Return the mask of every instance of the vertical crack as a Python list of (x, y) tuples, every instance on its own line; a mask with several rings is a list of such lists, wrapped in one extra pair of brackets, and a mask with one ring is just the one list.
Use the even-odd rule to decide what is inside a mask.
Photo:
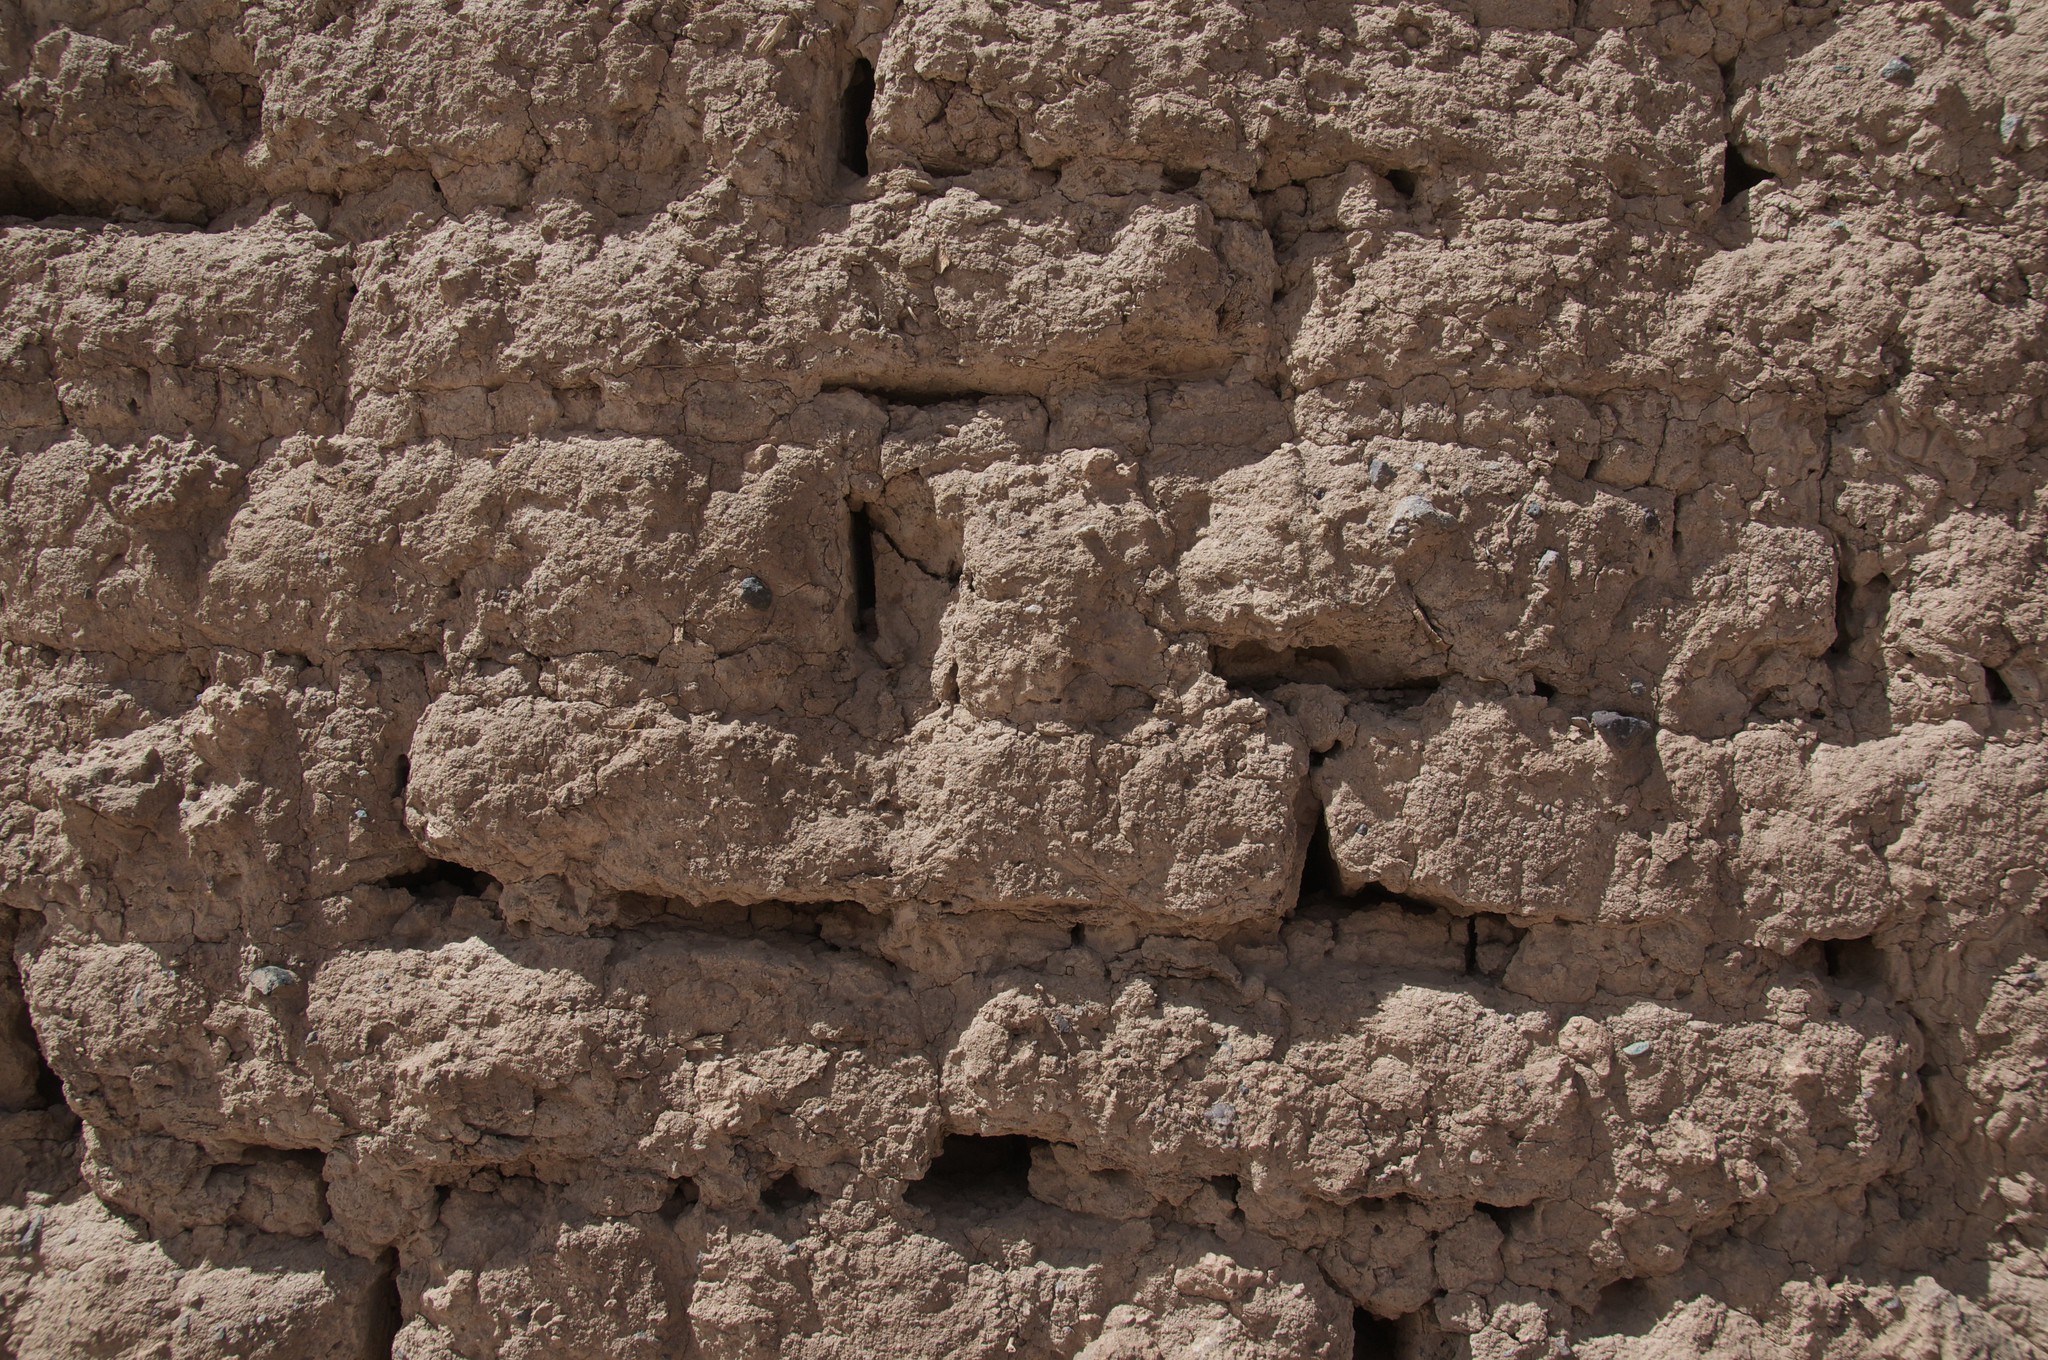
[(851, 514), (850, 545), (849, 559), (851, 564), (856, 632), (860, 637), (872, 641), (879, 636), (877, 569), (875, 531), (868, 512), (864, 507), (855, 507)]
[(380, 1276), (372, 1288), (364, 1354), (367, 1360), (404, 1360), (404, 1352), (397, 1339), (403, 1323), (403, 1307), (398, 1282), (399, 1263), (396, 1249), (386, 1251), (380, 1262)]
[(858, 58), (855, 62), (841, 101), (841, 164), (854, 175), (865, 178), (869, 172), (869, 123), (875, 91), (873, 66), (866, 58)]

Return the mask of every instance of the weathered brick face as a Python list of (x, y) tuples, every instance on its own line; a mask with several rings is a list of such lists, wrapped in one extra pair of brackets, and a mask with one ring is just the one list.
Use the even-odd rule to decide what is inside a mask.
[(2048, 920), (2048, 509), (2048, 9), (1847, 0), (1053, 3), (1030, 0), (289, 0), (0, 4), (0, 1135), (0, 1353), (28, 1360), (724, 1360), (844, 1356), (1486, 1360), (2023, 1356), (2048, 1348)]

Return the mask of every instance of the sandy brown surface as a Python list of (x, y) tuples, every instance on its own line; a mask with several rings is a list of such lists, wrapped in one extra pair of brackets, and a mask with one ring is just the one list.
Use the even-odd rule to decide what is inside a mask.
[(2048, 580), (2048, 4), (2041, 0), (1502, 0), (1362, 5), (1321, 0), (0, 0), (0, 791), (0, 1355), (15, 1360), (943, 1360), (1021, 1356), (1511, 1360), (2000, 1360), (2048, 1355)]

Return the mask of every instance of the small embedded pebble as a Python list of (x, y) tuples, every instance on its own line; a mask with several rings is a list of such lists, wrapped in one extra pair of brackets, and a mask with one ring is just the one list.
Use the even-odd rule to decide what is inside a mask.
[(1541, 518), (1545, 510), (1545, 505), (1539, 498), (1531, 497), (1525, 502), (1524, 509), (1526, 516), (1532, 519)]
[(1220, 1129), (1228, 1128), (1234, 1124), (1236, 1110), (1234, 1105), (1226, 1101), (1216, 1101), (1205, 1113), (1205, 1118), (1213, 1125)]
[(740, 582), (739, 589), (741, 599), (749, 608), (765, 611), (771, 607), (773, 600), (773, 592), (766, 582), (758, 576), (749, 575)]
[(1649, 1041), (1639, 1040), (1626, 1045), (1622, 1050), (1624, 1055), (1633, 1058), (1644, 1057), (1652, 1051), (1652, 1045)]
[(1611, 745), (1620, 748), (1636, 748), (1649, 739), (1654, 730), (1653, 724), (1644, 719), (1610, 710), (1598, 710), (1591, 715), (1591, 722), (1596, 731)]
[(1436, 507), (1428, 497), (1418, 494), (1411, 494), (1400, 501), (1394, 509), (1391, 527), (1398, 528), (1405, 525), (1420, 524), (1439, 526), (1455, 524), (1454, 517)]
[(1377, 456), (1371, 460), (1367, 470), (1368, 481), (1376, 488), (1384, 488), (1395, 478), (1394, 468), (1383, 458)]
[(2001, 142), (2009, 146), (2015, 143), (2023, 121), (2018, 114), (2008, 113), (2001, 117), (1999, 124), (1999, 137)]
[(1895, 56), (1886, 62), (1880, 69), (1880, 77), (1893, 83), (1903, 85), (1910, 84), (1916, 75), (1916, 69), (1910, 60), (1902, 56)]
[(1537, 569), (1539, 573), (1548, 574), (1559, 570), (1562, 566), (1562, 557), (1556, 550), (1552, 549), (1544, 552), (1538, 560)]
[(249, 977), (249, 985), (260, 994), (268, 996), (284, 988), (295, 986), (299, 981), (298, 976), (289, 969), (276, 965), (265, 965), (252, 971)]

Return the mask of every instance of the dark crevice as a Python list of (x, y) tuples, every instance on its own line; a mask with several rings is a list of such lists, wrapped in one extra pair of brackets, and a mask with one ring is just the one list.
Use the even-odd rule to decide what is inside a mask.
[(260, 132), (263, 101), (263, 91), (260, 83), (229, 72), (194, 74), (194, 81), (203, 91), (216, 119), (237, 144), (246, 148)]
[(1594, 1314), (1600, 1321), (1603, 1328), (1625, 1336), (1640, 1336), (1646, 1334), (1659, 1320), (1659, 1313), (1648, 1285), (1644, 1280), (1632, 1277), (1616, 1281), (1602, 1289), (1595, 1305)]
[(1466, 918), (1466, 933), (1464, 971), (1467, 976), (1484, 978), (1497, 982), (1501, 979), (1526, 933), (1526, 929), (1513, 925), (1505, 916), (1495, 913), (1476, 913)]
[(21, 1013), (21, 1024), (32, 1047), (36, 1068), (33, 1097), (41, 1109), (69, 1108), (63, 1082), (48, 1061), (40, 1034), (35, 1028), (33, 1020), (23, 1003)]
[(1366, 699), (1385, 708), (1404, 711), (1425, 704), (1441, 686), (1440, 678), (1425, 678), (1399, 685), (1367, 688), (1361, 692)]
[(1514, 1238), (1517, 1224), (1527, 1219), (1532, 1210), (1525, 1206), (1502, 1206), (1486, 1203), (1478, 1203), (1474, 1205), (1476, 1211), (1485, 1215), (1495, 1224), (1505, 1238)]
[(1200, 183), (1201, 171), (1168, 166), (1163, 170), (1163, 181), (1172, 192), (1184, 193), (1196, 187)]
[(698, 1202), (699, 1192), (695, 1182), (686, 1177), (676, 1180), (669, 1195), (656, 1212), (663, 1221), (673, 1224), (693, 1205)]
[(1914, 370), (1914, 359), (1911, 344), (1896, 337), (1893, 341), (1880, 347), (1879, 352), (1885, 371), (1882, 390), (1875, 395), (1881, 397), (1895, 390), (1903, 379)]
[(1418, 178), (1414, 171), (1395, 167), (1385, 172), (1385, 178), (1391, 187), (1405, 200), (1413, 200), (1418, 189)]
[(1326, 817), (1318, 815), (1305, 849), (1297, 896), (1297, 911), (1311, 903), (1343, 898), (1344, 891), (1340, 870), (1334, 856)]
[(1868, 993), (1882, 990), (1885, 983), (1885, 963), (1882, 951), (1870, 937), (1819, 941), (1819, 949), (1822, 969), (1826, 976), (1846, 986)]
[(1232, 687), (1256, 691), (1271, 690), (1290, 683), (1319, 683), (1343, 688), (1354, 668), (1340, 650), (1326, 647), (1274, 648), (1254, 641), (1212, 648), (1210, 669)]
[(1730, 141), (1725, 149), (1723, 205), (1732, 203), (1735, 198), (1763, 181), (1776, 178), (1772, 172), (1749, 161), (1734, 142)]
[(370, 1294), (369, 1311), (365, 1329), (366, 1343), (364, 1351), (365, 1360), (395, 1360), (399, 1353), (396, 1347), (397, 1336), (403, 1324), (403, 1305), (398, 1283), (399, 1260), (395, 1248), (386, 1251), (380, 1261), (380, 1275)]
[(938, 388), (896, 388), (849, 386), (837, 390), (853, 392), (888, 405), (921, 408), (960, 402), (978, 403), (995, 395), (977, 390)]
[(924, 1177), (905, 1188), (906, 1201), (929, 1212), (960, 1211), (999, 1212), (1030, 1198), (1029, 1181), (1033, 1149), (1047, 1144), (1043, 1140), (1021, 1135), (981, 1136), (949, 1134)]
[(851, 511), (850, 554), (856, 629), (859, 636), (871, 640), (879, 636), (875, 530), (865, 507), (858, 507)]
[[(68, 1106), (63, 1084), (47, 1058), (45, 1046), (24, 998), (17, 953), (18, 938), (26, 923), (14, 913), (0, 910), (0, 1041), (12, 1045), (25, 1045), (33, 1056), (34, 1074), (31, 1090), (10, 1092), (27, 1102), (29, 1108), (54, 1109)], [(0, 1111), (16, 1108), (0, 1098)]]
[(1555, 700), (1558, 696), (1558, 691), (1555, 686), (1540, 679), (1532, 678), (1533, 691), (1536, 695), (1546, 700)]
[(773, 1213), (782, 1214), (802, 1207), (818, 1197), (816, 1193), (802, 1183), (794, 1172), (786, 1172), (769, 1183), (762, 1191), (761, 1200), (764, 1208)]
[(1997, 669), (1987, 665), (1983, 669), (1985, 686), (1989, 700), (1992, 704), (2008, 705), (2014, 703), (2014, 695), (2009, 685)]
[(1234, 1207), (1236, 1206), (1239, 1192), (1241, 1187), (1239, 1178), (1231, 1175), (1221, 1175), (1209, 1179), (1208, 1184), (1223, 1199)]
[(1827, 652), (1829, 658), (1842, 659), (1849, 657), (1851, 647), (1861, 634), (1856, 598), (1857, 586), (1844, 576), (1838, 579), (1835, 606), (1836, 635)]
[(1833, 673), (1837, 686), (1836, 700), (1846, 708), (1854, 708), (1873, 697), (1882, 681), (1877, 669), (1882, 661), (1875, 643), (1882, 634), (1890, 605), (1891, 582), (1881, 573), (1860, 585), (1845, 577), (1838, 579), (1835, 606), (1836, 633), (1825, 658)]
[[(1396, 892), (1377, 882), (1368, 882), (1354, 892), (1347, 892), (1332, 847), (1326, 818), (1318, 818), (1306, 847), (1295, 913), (1299, 915), (1313, 906), (1316, 915), (1326, 917), (1391, 905), (1413, 916), (1444, 916), (1447, 908), (1417, 896)], [(1498, 922), (1501, 930), (1509, 930), (1504, 917), (1487, 916), (1489, 922)], [(1481, 942), (1492, 938), (1493, 930), (1490, 926), (1479, 935)]]
[(451, 898), (463, 896), (480, 896), (498, 883), (491, 875), (451, 862), (432, 860), (420, 869), (387, 877), (375, 885), (383, 888), (404, 890), (421, 897), (436, 898)]
[(323, 1178), (327, 1155), (315, 1148), (277, 1148), (254, 1146), (246, 1149), (244, 1155), (248, 1164), (264, 1163), (293, 1166)]
[(38, 221), (64, 217), (94, 217), (103, 215), (86, 211), (80, 206), (63, 202), (33, 182), (16, 177), (0, 176), (0, 217), (10, 217)]
[(1352, 1316), (1352, 1360), (1400, 1360), (1404, 1353), (1400, 1319), (1380, 1317), (1361, 1306), (1354, 1308)]
[(43, 1056), (39, 1042), (36, 1047), (38, 1070), (35, 1085), (36, 1096), (45, 1110), (67, 1105), (62, 1081)]
[(840, 160), (845, 169), (857, 176), (866, 177), (869, 173), (869, 123), (875, 92), (874, 68), (866, 58), (856, 59), (841, 102), (842, 130)]
[(1936, 1122), (1931, 1104), (1932, 1083), (1938, 1073), (1934, 1061), (1930, 1058), (1916, 1073), (1919, 1083), (1919, 1094), (1914, 1110), (1916, 1125), (1923, 1141), (1932, 1139), (1936, 1131)]
[(1254, 641), (1211, 647), (1211, 670), (1233, 688), (1259, 693), (1268, 692), (1289, 684), (1318, 684), (1354, 692), (1376, 703), (1404, 710), (1426, 701), (1442, 683), (1439, 677), (1419, 677), (1392, 684), (1376, 683), (1366, 663), (1339, 648), (1323, 646), (1277, 647)]

